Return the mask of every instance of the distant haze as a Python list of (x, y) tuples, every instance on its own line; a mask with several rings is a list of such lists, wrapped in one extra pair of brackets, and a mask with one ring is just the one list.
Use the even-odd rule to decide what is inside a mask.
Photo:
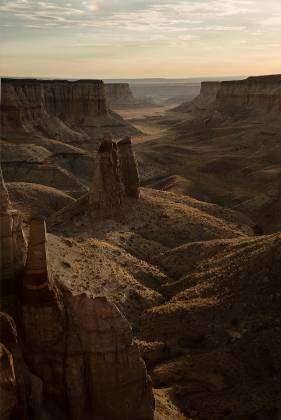
[(200, 77), (229, 77), (233, 75), (254, 75), (280, 73), (281, 65), (281, 0), (121, 0), (58, 0), (46, 1), (24, 0), (0, 0), (0, 27), (1, 35), (0, 58), (0, 76), (25, 76), (75, 78), (152, 78), (156, 77), (177, 78)]

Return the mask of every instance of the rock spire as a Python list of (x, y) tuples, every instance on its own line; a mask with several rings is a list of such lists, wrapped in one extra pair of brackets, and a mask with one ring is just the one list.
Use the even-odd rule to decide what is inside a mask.
[(131, 137), (126, 137), (118, 142), (118, 155), (120, 168), (121, 178), (123, 184), (125, 188), (125, 192), (127, 197), (134, 198), (139, 198), (139, 178), (137, 166), (134, 154), (132, 148)]

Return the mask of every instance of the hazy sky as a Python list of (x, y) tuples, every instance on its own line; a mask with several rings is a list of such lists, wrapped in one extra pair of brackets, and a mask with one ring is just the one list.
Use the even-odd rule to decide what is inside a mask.
[(219, 76), (281, 73), (281, 0), (111, 0), (58, 0), (46, 1), (24, 0), (0, 0), (0, 75), (101, 78)]

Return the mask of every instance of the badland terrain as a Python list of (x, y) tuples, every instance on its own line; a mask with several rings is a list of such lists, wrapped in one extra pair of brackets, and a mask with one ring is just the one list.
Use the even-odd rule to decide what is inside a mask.
[(86, 80), (1, 79), (1, 138), (0, 239), (1, 243), (0, 356), (0, 412), (3, 419), (55, 420), (60, 419), (141, 420), (164, 419), (241, 419), (278, 420), (281, 415), (281, 284), (281, 75), (272, 75), (239, 80), (202, 82), (198, 96), (193, 85), (182, 104), (176, 94), (159, 102), (159, 83), (152, 98), (136, 93), (129, 84)]

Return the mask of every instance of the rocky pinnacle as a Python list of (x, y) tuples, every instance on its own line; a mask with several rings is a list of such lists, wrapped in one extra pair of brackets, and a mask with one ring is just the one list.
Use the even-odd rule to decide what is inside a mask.
[(118, 208), (122, 205), (124, 194), (124, 187), (121, 182), (119, 165), (117, 153), (117, 146), (112, 140), (106, 139), (101, 142), (97, 155), (96, 164), (92, 185), (89, 195), (89, 200), (91, 211), (94, 213), (105, 216), (112, 216)]
[(118, 142), (118, 151), (119, 163), (120, 167), (121, 179), (123, 183), (125, 188), (125, 192), (127, 197), (135, 198), (139, 198), (139, 178), (137, 166), (133, 150), (132, 149), (131, 137), (126, 137)]

